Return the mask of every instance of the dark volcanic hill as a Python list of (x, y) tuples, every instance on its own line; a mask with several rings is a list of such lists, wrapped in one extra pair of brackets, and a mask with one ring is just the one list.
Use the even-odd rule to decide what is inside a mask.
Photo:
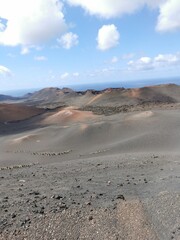
[(134, 88), (130, 89), (120, 88), (110, 88), (99, 91), (94, 90), (80, 91), (76, 92), (71, 89), (67, 88), (60, 89), (58, 88), (46, 88), (36, 92), (32, 94), (26, 99), (29, 104), (36, 104), (42, 107), (43, 106), (54, 108), (55, 107), (64, 105), (68, 106), (71, 105), (79, 107), (86, 106), (114, 106), (133, 105), (151, 103), (175, 103), (180, 102), (180, 86), (173, 84), (167, 84), (163, 85), (151, 86), (140, 88)]
[(27, 95), (27, 102), (30, 104), (34, 104), (34, 103), (41, 106), (46, 105), (47, 105), (47, 107), (55, 106), (68, 105), (71, 103), (68, 101), (76, 97), (78, 94), (74, 91), (68, 88), (58, 89), (60, 88), (45, 88), (32, 94)]
[(15, 97), (14, 97), (7, 95), (0, 94), (0, 101), (4, 101), (13, 100), (18, 100), (21, 98)]

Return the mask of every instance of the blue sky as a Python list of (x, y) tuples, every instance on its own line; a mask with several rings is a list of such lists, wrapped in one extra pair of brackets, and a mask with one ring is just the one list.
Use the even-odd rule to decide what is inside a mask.
[(87, 0), (0, 0), (0, 74), (1, 90), (6, 90), (44, 87), (105, 82), (115, 82), (124, 83), (136, 81), (143, 79), (162, 78), (169, 78), (172, 83), (171, 78), (180, 76), (180, 0), (96, 0), (98, 1)]

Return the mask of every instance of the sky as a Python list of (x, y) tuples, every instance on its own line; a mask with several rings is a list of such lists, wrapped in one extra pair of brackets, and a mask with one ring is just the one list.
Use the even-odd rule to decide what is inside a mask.
[(132, 83), (143, 79), (145, 81), (149, 79), (167, 78), (171, 80), (175, 77), (180, 77), (180, 0), (69, 0), (0, 0), (0, 90), (6, 90), (36, 88), (65, 86), (77, 84), (101, 83), (106, 82)]

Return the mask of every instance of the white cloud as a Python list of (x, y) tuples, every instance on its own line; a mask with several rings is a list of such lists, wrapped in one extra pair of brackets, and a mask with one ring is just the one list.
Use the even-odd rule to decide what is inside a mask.
[(34, 49), (38, 51), (40, 51), (44, 48), (42, 46), (38, 46), (37, 44), (37, 46), (33, 45), (29, 46), (22, 46), (21, 53), (21, 55), (26, 55), (30, 53), (31, 49)]
[(141, 59), (140, 57), (140, 62), (144, 64), (150, 64), (152, 61), (153, 60), (149, 57), (142, 57)]
[(138, 70), (142, 71), (155, 69), (164, 68), (166, 67), (167, 68), (179, 65), (180, 67), (180, 53), (175, 53), (177, 54), (160, 54), (154, 57), (155, 58), (146, 57), (142, 57), (142, 58), (135, 60), (137, 61), (132, 61), (132, 60), (128, 62), (129, 68), (131, 70)]
[(59, 39), (56, 40), (61, 44), (63, 48), (68, 49), (72, 48), (74, 46), (78, 45), (79, 41), (78, 39), (78, 35), (71, 32), (65, 34)]
[(98, 45), (98, 49), (103, 50), (101, 51), (107, 50), (114, 47), (118, 45), (120, 37), (120, 35), (115, 25), (113, 24), (109, 25), (104, 25), (99, 29), (97, 39)]
[(111, 63), (117, 63), (119, 61), (118, 57), (114, 56), (111, 60)]
[(21, 54), (24, 55), (29, 54), (30, 50), (28, 47), (23, 47), (21, 50)]
[[(0, 0), (0, 18), (5, 19), (7, 23), (4, 30), (0, 32), (0, 44), (3, 45), (15, 46), (20, 45), (27, 47), (29, 46), (42, 44), (52, 38), (60, 36), (67, 28), (62, 11), (63, 6), (62, 3), (57, 0), (11, 0)], [(1, 28), (2, 30), (2, 23)]]
[(10, 70), (10, 69), (7, 68), (7, 67), (0, 65), (0, 75), (5, 76), (11, 76), (12, 74)]
[(180, 53), (175, 53), (177, 54), (160, 54), (154, 58), (155, 66), (160, 66), (164, 67), (171, 66), (175, 66), (179, 65), (180, 67)]
[(178, 29), (180, 29), (180, 1), (178, 0), (167, 0), (160, 8), (160, 14), (158, 18), (158, 23), (156, 29), (159, 31), (172, 31)]
[(123, 15), (124, 14), (129, 14), (133, 13), (141, 8), (146, 5), (152, 8), (157, 7), (158, 7), (160, 3), (164, 2), (166, 0), (100, 0), (96, 1), (88, 0), (67, 0), (68, 3), (73, 6), (79, 6), (83, 8), (87, 12), (92, 15), (96, 15), (105, 18), (119, 17)]
[(143, 57), (135, 61), (132, 60), (128, 62), (128, 64), (131, 70), (142, 70), (142, 71), (146, 70), (150, 70), (154, 68), (152, 59), (148, 57)]
[(60, 77), (61, 79), (65, 79), (70, 76), (69, 75), (69, 74), (70, 73), (67, 72), (63, 73)]
[(79, 77), (80, 73), (79, 75), (79, 72), (76, 72), (74, 73), (73, 74), (74, 77)]
[(35, 56), (34, 60), (35, 59), (37, 61), (46, 61), (48, 59), (44, 56)]
[(83, 8), (86, 12), (92, 15), (95, 15), (100, 17), (110, 19), (108, 18), (120, 17), (125, 14), (132, 14), (137, 11), (142, 9), (143, 7), (147, 7), (151, 9), (154, 9), (159, 10), (159, 15), (157, 24), (156, 29), (159, 31), (170, 31), (178, 29), (180, 29), (180, 1), (178, 0), (100, 0), (96, 1), (88, 0), (67, 0), (68, 3), (72, 6), (79, 6)]

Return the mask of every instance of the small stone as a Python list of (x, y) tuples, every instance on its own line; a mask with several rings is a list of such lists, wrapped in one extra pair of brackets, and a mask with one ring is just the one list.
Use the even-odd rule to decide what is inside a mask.
[(120, 199), (125, 200), (125, 199), (124, 195), (121, 194), (117, 196), (116, 199)]
[(15, 218), (17, 216), (16, 213), (12, 213), (12, 218)]
[(108, 187), (111, 183), (111, 181), (108, 181), (107, 183)]
[(95, 166), (101, 166), (103, 164), (99, 163)]
[(59, 200), (63, 198), (61, 195), (54, 195), (53, 199), (54, 197), (54, 199)]
[(44, 214), (44, 207), (41, 207), (41, 209), (39, 211), (40, 214)]
[(36, 196), (41, 194), (37, 191), (33, 191), (28, 194), (30, 195), (35, 195)]
[(19, 180), (20, 183), (24, 183), (27, 182), (23, 179)]
[(60, 209), (67, 209), (67, 207), (65, 203), (61, 203), (59, 206)]
[(88, 220), (91, 221), (93, 220), (93, 216), (89, 216)]

